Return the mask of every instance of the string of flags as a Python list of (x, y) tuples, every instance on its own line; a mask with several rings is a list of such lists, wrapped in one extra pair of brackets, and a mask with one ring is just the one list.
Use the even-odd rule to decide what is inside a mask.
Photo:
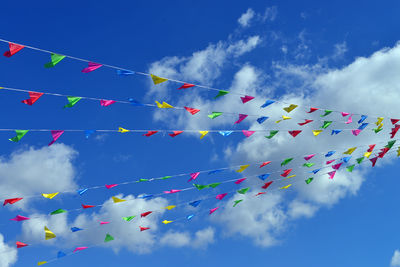
[[(156, 85), (169, 81), (175, 82), (181, 85), (177, 90), (183, 90), (195, 87), (214, 91), (218, 92), (214, 99), (224, 96), (228, 94), (240, 96), (242, 103), (245, 104), (254, 99), (255, 97), (242, 93), (233, 92), (198, 84), (191, 83), (169, 78), (161, 77), (153, 74), (136, 71), (131, 70), (111, 65), (93, 62), (89, 60), (78, 58), (73, 56), (65, 55), (34, 47), (17, 43), (2, 39), (0, 39), (0, 42), (8, 43), (10, 49), (4, 53), (4, 56), (9, 57), (13, 56), (24, 48), (28, 48), (34, 50), (50, 54), (50, 61), (43, 66), (46, 68), (52, 68), (66, 58), (85, 62), (89, 65), (80, 71), (83, 73), (90, 73), (102, 67), (108, 67), (116, 70), (118, 75), (123, 76), (130, 76), (135, 74), (147, 76), (151, 78), (152, 82)], [(352, 113), (324, 108), (308, 107), (294, 104), (275, 99), (269, 99), (259, 108), (264, 108), (274, 103), (281, 103), (289, 106), (285, 109), (288, 113), (295, 109), (295, 108), (302, 107), (310, 113), (312, 113), (318, 110), (322, 110), (324, 113), (322, 117), (326, 116), (333, 112), (342, 114), (342, 116), (355, 115), (359, 115), (367, 117), (368, 115), (352, 112)], [(368, 116), (375, 118), (381, 118), (382, 116)]]

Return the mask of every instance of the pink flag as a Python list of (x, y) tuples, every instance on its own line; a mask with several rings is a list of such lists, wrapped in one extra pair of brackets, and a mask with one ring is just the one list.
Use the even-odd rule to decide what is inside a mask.
[(242, 178), (237, 180), (236, 179), (235, 184), (239, 184), (243, 182), (245, 179), (246, 181), (246, 178)]
[(342, 116), (344, 117), (349, 115), (350, 113), (345, 112), (341, 112)]
[(85, 68), (81, 70), (81, 72), (86, 73), (88, 73), (93, 71), (101, 67), (103, 65), (101, 64), (90, 62), (88, 62), (88, 67)]
[(360, 135), (358, 134), (361, 133), (362, 130), (358, 129), (354, 129), (356, 130), (352, 130), (352, 134), (355, 136), (356, 136)]
[(251, 100), (255, 98), (251, 96), (247, 96), (247, 95), (243, 97), (240, 97), (242, 101), (243, 104), (245, 104), (245, 103), (250, 101)]
[(113, 184), (107, 185), (106, 183), (105, 187), (108, 189), (110, 189), (117, 186), (119, 184)]
[(307, 119), (305, 119), (305, 121), (301, 123), (298, 123), (298, 125), (303, 126), (309, 123), (313, 122), (313, 120)]
[(100, 100), (100, 105), (105, 107), (115, 103), (117, 101), (111, 100), (102, 100), (104, 99)]
[(19, 215), (18, 215), (14, 218), (13, 218), (9, 220), (18, 221), (23, 221), (28, 220), (31, 218), (23, 216)]
[(374, 157), (376, 158), (369, 159), (372, 163), (372, 167), (374, 167), (377, 161), (378, 157)]
[(219, 207), (215, 207), (217, 208), (210, 209), (209, 214), (210, 215), (216, 211)]
[(307, 161), (314, 157), (316, 154), (311, 154), (309, 155), (304, 157), (305, 160)]
[(101, 221), (100, 220), (100, 225), (109, 224), (111, 222)]
[(191, 178), (187, 181), (189, 182), (193, 180), (194, 180), (199, 176), (200, 172), (195, 172), (197, 173), (191, 173), (190, 176)]
[(242, 130), (243, 134), (247, 137), (249, 137), (256, 132), (254, 131)]
[(171, 189), (173, 190), (168, 191), (164, 191), (165, 194), (171, 194), (179, 192), (181, 192), (181, 190)]
[(328, 165), (335, 161), (335, 159), (331, 160), (330, 160), (325, 163)]
[(184, 132), (182, 131), (173, 131), (173, 133), (169, 134), (171, 137), (174, 137)]
[(239, 119), (233, 124), (237, 124), (243, 121), (248, 115), (244, 114), (239, 114)]
[(53, 138), (53, 140), (47, 145), (50, 146), (55, 143), (55, 141), (65, 132), (62, 130), (51, 130), (51, 134)]
[(353, 115), (349, 116), (347, 121), (344, 123), (348, 124), (352, 123), (352, 116)]
[(89, 247), (76, 247), (74, 251), (73, 252), (81, 251), (86, 249)]
[(333, 179), (336, 173), (336, 171), (332, 171), (328, 173), (329, 177), (329, 179)]
[(258, 167), (261, 168), (271, 163), (271, 161), (265, 161), (267, 162), (264, 162)]
[(222, 194), (218, 194), (216, 197), (216, 199), (222, 200), (227, 194), (228, 193), (224, 193)]
[(331, 166), (333, 169), (338, 170), (341, 166), (343, 163), (342, 162)]
[(20, 248), (28, 246), (29, 245), (22, 242), (17, 241), (16, 244), (17, 248)]
[(294, 130), (292, 131), (288, 131), (291, 136), (295, 137), (302, 132), (300, 131), (302, 130)]

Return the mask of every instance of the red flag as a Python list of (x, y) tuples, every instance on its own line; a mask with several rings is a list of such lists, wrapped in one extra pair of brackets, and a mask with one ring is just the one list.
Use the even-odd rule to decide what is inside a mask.
[(374, 157), (376, 158), (369, 159), (372, 163), (372, 167), (374, 167), (377, 161), (378, 157)]
[(392, 124), (394, 125), (395, 124), (400, 121), (399, 119), (390, 119)]
[(383, 158), (383, 156), (391, 149), (389, 148), (384, 148), (382, 149), (381, 150), (381, 151), (378, 155), (379, 158)]
[(145, 217), (152, 213), (152, 211), (147, 211), (149, 212), (145, 212), (141, 214), (141, 217)]
[(32, 105), (45, 93), (33, 92), (29, 92), (29, 97), (31, 98), (24, 100), (21, 101), (21, 102), (28, 105)]
[(292, 170), (293, 169), (286, 169), (286, 171), (285, 169), (281, 175), (283, 177), (287, 177), (290, 173)]
[(331, 166), (333, 169), (338, 170), (342, 164), (342, 162)]
[(318, 108), (312, 108), (311, 106), (310, 111), (306, 112), (308, 113), (312, 113), (318, 110)]
[(372, 144), (374, 145), (369, 145), (369, 150), (368, 148), (367, 152), (372, 152), (373, 150), (376, 145), (377, 144)]
[(271, 161), (268, 161), (264, 162), (258, 167), (261, 168), (269, 164), (270, 162), (271, 164)]
[(20, 248), (28, 246), (29, 245), (18, 241), (16, 243), (17, 248)]
[(3, 55), (7, 57), (10, 57), (18, 52), (24, 48), (25, 46), (12, 43), (9, 43), (9, 51), (6, 51)]
[(397, 125), (393, 126), (395, 127), (391, 129), (391, 138), (395, 138), (394, 137), (400, 128), (400, 125), (395, 124)]
[(180, 87), (177, 89), (185, 89), (190, 88), (196, 86), (193, 84), (185, 83)]
[(157, 133), (159, 131), (149, 131), (145, 134), (142, 135), (144, 136), (149, 137)]
[(313, 122), (313, 120), (305, 119), (305, 121), (301, 123), (298, 123), (298, 125), (302, 126), (307, 124)]
[(15, 203), (23, 199), (24, 198), (14, 198), (10, 199), (5, 199), (3, 205), (4, 207), (6, 204), (10, 204), (10, 205)]
[(82, 208), (85, 209), (92, 208), (96, 206), (94, 205), (86, 205), (82, 204)]
[(182, 131), (173, 131), (173, 133), (169, 134), (171, 137), (174, 137), (184, 132)]
[(147, 230), (151, 228), (148, 227), (143, 227), (139, 226), (141, 232)]
[(200, 111), (201, 110), (193, 108), (187, 107), (185, 106), (184, 108), (190, 113), (193, 115), (194, 115)]
[(288, 131), (290, 135), (293, 135), (291, 136), (296, 137), (300, 132), (301, 134), (301, 130), (294, 130), (292, 131)]
[(270, 182), (266, 182), (262, 187), (263, 189), (267, 189), (273, 182), (274, 181), (268, 181)]
[(260, 192), (255, 195), (256, 196), (262, 195), (267, 193), (265, 192)]

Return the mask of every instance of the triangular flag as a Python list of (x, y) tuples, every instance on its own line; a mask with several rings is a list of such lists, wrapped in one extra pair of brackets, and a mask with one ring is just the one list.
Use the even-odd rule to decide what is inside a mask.
[(196, 180), (200, 173), (201, 172), (194, 172), (196, 173), (191, 173), (190, 175), (190, 179), (186, 182), (189, 182), (193, 180)]
[(41, 261), (36, 264), (39, 266), (40, 266), (47, 263), (47, 261)]
[(104, 65), (92, 62), (88, 62), (88, 67), (85, 68), (81, 70), (81, 72), (86, 73), (92, 72), (93, 71), (103, 66)]
[(219, 97), (223, 96), (229, 93), (228, 91), (223, 90), (219, 90), (218, 94), (213, 98), (215, 99)]
[(357, 158), (356, 160), (358, 164), (361, 164), (364, 159), (364, 157), (359, 157), (361, 158)]
[(114, 100), (102, 100), (104, 99), (100, 100), (100, 105), (106, 107), (111, 105), (117, 102)]
[(358, 124), (359, 124), (365, 121), (365, 119), (369, 116), (365, 115), (361, 115), (361, 117), (359, 121), (358, 120)]
[(72, 227), (71, 230), (73, 232), (75, 232), (83, 230), (83, 229), (76, 227)]
[(269, 136), (265, 136), (265, 138), (271, 139), (272, 138), (280, 131), (278, 130), (271, 130)]
[(213, 113), (207, 116), (212, 119), (213, 119), (223, 114), (222, 112), (211, 112)]
[(341, 112), (341, 115), (344, 117), (348, 116), (350, 113), (345, 112)]
[(289, 104), (291, 105), (282, 109), (289, 113), (293, 110), (299, 106), (294, 104), (293, 104)]
[(123, 127), (119, 127), (118, 130), (118, 132), (122, 133), (126, 133), (131, 131), (130, 130), (122, 128)]
[(221, 135), (226, 137), (227, 136), (228, 136), (234, 132), (232, 131), (219, 131), (219, 132)]
[(53, 140), (47, 145), (50, 146), (56, 142), (56, 140), (65, 132), (62, 130), (51, 130), (51, 133)]
[(80, 251), (87, 249), (89, 247), (76, 247), (73, 252), (77, 252)]
[(151, 228), (148, 227), (143, 227), (139, 226), (141, 232), (147, 230)]
[(168, 205), (170, 206), (166, 206), (165, 209), (170, 210), (171, 210), (177, 206), (175, 205)]
[(307, 161), (313, 158), (316, 154), (311, 154), (306, 156), (303, 158)]
[(67, 97), (69, 103), (68, 104), (64, 106), (64, 108), (71, 107), (73, 107), (80, 99), (81, 101), (81, 97), (76, 97), (71, 96)]
[(31, 218), (19, 215), (17, 215), (17, 216), (9, 220), (16, 221), (23, 221), (28, 220)]
[(67, 254), (61, 251), (60, 250), (57, 254), (57, 258), (59, 258), (67, 256)]
[(349, 172), (352, 172), (355, 166), (355, 164), (349, 166), (345, 169)]
[(309, 123), (313, 122), (313, 120), (305, 119), (306, 120), (302, 123), (298, 123), (298, 125), (303, 126)]
[(212, 183), (208, 185), (209, 187), (214, 188), (215, 188), (221, 184), (222, 183)]
[(287, 177), (290, 173), (292, 170), (293, 169), (286, 169), (286, 171), (285, 169), (281, 175), (280, 173), (280, 176), (285, 177)]
[(164, 224), (168, 224), (173, 222), (174, 221), (163, 220), (162, 223)]
[(200, 139), (202, 139), (207, 135), (209, 131), (199, 131), (200, 135), (201, 133)]
[(328, 165), (335, 161), (335, 159), (331, 160), (330, 160), (326, 162), (326, 165)]
[(184, 108), (190, 113), (193, 115), (194, 115), (200, 111), (201, 110), (193, 108), (187, 107), (185, 106)]
[(222, 194), (218, 194), (216, 197), (216, 199), (222, 200), (227, 194), (228, 193), (224, 193)]
[(348, 120), (344, 123), (346, 124), (348, 124), (352, 123), (352, 116), (349, 116)]
[(24, 198), (13, 198), (9, 199), (5, 199), (3, 203), (3, 207), (4, 206), (8, 204), (12, 205), (13, 204), (23, 199)]
[(6, 51), (3, 55), (7, 57), (11, 57), (12, 56), (24, 48), (25, 46), (13, 43), (10, 42), (9, 45), (9, 51)]
[(394, 125), (398, 122), (400, 121), (399, 119), (390, 119), (392, 124)]
[(363, 130), (357, 129), (353, 130), (351, 130), (351, 131), (354, 136), (358, 136), (361, 132)]
[(321, 114), (321, 117), (324, 117), (330, 114), (331, 113), (333, 112), (330, 110), (325, 110), (325, 112), (322, 116)]
[(50, 213), (50, 215), (54, 215), (63, 213), (68, 212), (66, 210), (62, 209), (58, 209)]
[(337, 134), (336, 135), (340, 133), (341, 132), (343, 131), (341, 130), (335, 129), (337, 130), (332, 130), (331, 135)]
[(17, 248), (20, 248), (28, 246), (29, 245), (22, 242), (17, 241), (16, 244)]
[(45, 236), (45, 240), (51, 239), (56, 237), (56, 235), (45, 226), (44, 225)]
[(262, 195), (267, 193), (265, 192), (259, 192), (254, 196), (257, 196)]
[(201, 200), (198, 200), (196, 201), (191, 202), (188, 204), (194, 207), (197, 207), (201, 202)]
[(43, 193), (42, 196), (46, 198), (51, 199), (55, 197), (55, 196), (59, 194), (59, 192), (55, 192), (57, 193), (51, 193), (47, 194)]
[(243, 201), (243, 199), (239, 199), (241, 200), (235, 200), (234, 203), (233, 207), (234, 207), (239, 204), (239, 203)]
[(209, 188), (209, 185), (204, 185), (196, 184), (192, 184), (199, 190), (203, 190), (201, 189)]
[(260, 179), (264, 181), (265, 180), (270, 176), (270, 173), (266, 173), (268, 174), (263, 174), (258, 176)]
[(9, 139), (10, 141), (17, 142), (21, 140), (22, 138), (29, 130), (15, 130), (16, 134), (16, 136)]
[(158, 108), (174, 108), (173, 106), (165, 102), (162, 102), (162, 105), (160, 102), (156, 101), (154, 102), (156, 103)]
[(287, 164), (293, 160), (293, 158), (288, 158), (284, 160), (281, 164), (281, 166), (287, 165)]
[(349, 148), (348, 150), (343, 153), (344, 154), (352, 155), (351, 154), (358, 148), (356, 147), (352, 147), (354, 148)]
[(243, 104), (244, 104), (252, 100), (253, 98), (254, 100), (254, 97), (246, 95), (247, 96), (241, 97), (240, 96), (241, 99)]
[(312, 113), (318, 110), (318, 108), (314, 108), (310, 107), (310, 110), (306, 113)]
[(266, 183), (262, 186), (263, 189), (267, 189), (273, 182), (274, 181), (270, 181)]
[(242, 132), (246, 137), (250, 137), (251, 135), (255, 133), (255, 131), (242, 130)]
[(129, 216), (125, 217), (122, 217), (122, 219), (128, 222), (135, 218), (137, 216)]
[(303, 166), (306, 167), (310, 168), (311, 167), (314, 165), (315, 165), (315, 163), (311, 163), (307, 162), (309, 163), (304, 163)]
[(336, 170), (337, 170), (341, 167), (342, 163), (337, 163), (339, 164), (332, 165), (331, 167)]
[(44, 68), (49, 68), (53, 67), (57, 64), (66, 57), (63, 55), (62, 55), (51, 53), (51, 62), (49, 62), (44, 65), (46, 67)]
[(305, 180), (306, 184), (310, 184), (313, 180), (313, 177), (311, 177)]
[(182, 131), (173, 131), (173, 133), (170, 133), (169, 136), (174, 137), (184, 132)]
[(336, 171), (330, 171), (332, 172), (328, 172), (329, 178), (329, 179), (333, 179), (336, 173)]
[(110, 189), (117, 186), (119, 184), (111, 184), (107, 185), (107, 184), (104, 186), (108, 189)]
[(92, 208), (96, 206), (94, 205), (86, 205), (82, 204), (82, 208), (85, 209)]
[(331, 151), (327, 152), (328, 153), (324, 156), (326, 157), (329, 157), (333, 155), (336, 151)]
[(332, 125), (332, 121), (324, 121), (323, 125), (321, 127), (322, 129), (326, 129), (331, 123)]
[(168, 79), (164, 78), (151, 74), (150, 75), (154, 84), (156, 85), (162, 83), (166, 81), (168, 81)]
[(104, 243), (105, 242), (109, 242), (114, 240), (114, 237), (107, 233), (105, 237)]
[(271, 163), (271, 161), (265, 161), (267, 162), (264, 162), (258, 167), (261, 168)]
[(376, 158), (369, 159), (372, 163), (372, 167), (374, 167), (377, 161), (378, 157), (374, 157)]
[(268, 117), (263, 116), (258, 118), (257, 117), (257, 121), (260, 125), (261, 124), (266, 120), (270, 117)]
[(300, 131), (302, 130), (294, 130), (292, 131), (288, 131), (291, 136), (295, 137), (302, 132)]
[(114, 203), (116, 203), (125, 202), (126, 200), (118, 198), (114, 196), (113, 195), (112, 199)]
[(182, 190), (171, 189), (170, 191), (164, 191), (165, 194), (171, 194), (181, 192)]
[(216, 211), (219, 207), (215, 207), (217, 208), (210, 209), (209, 214), (210, 215)]
[(250, 189), (248, 186), (247, 188), (243, 188), (237, 191), (239, 194), (244, 194)]
[(282, 187), (279, 189), (287, 189), (292, 186), (292, 184), (288, 184), (288, 185)]
[(29, 92), (29, 97), (31, 98), (20, 101), (25, 104), (30, 105), (30, 106), (34, 104), (44, 93), (36, 92)]
[(241, 165), (239, 169), (235, 171), (241, 173), (242, 172), (250, 166), (249, 164), (247, 165)]
[(239, 114), (239, 117), (237, 121), (236, 120), (234, 124), (237, 124), (241, 122), (247, 117), (249, 116), (245, 114)]
[(323, 130), (312, 130), (314, 136), (318, 136), (319, 134), (323, 132)]
[(194, 84), (184, 83), (181, 87), (177, 88), (178, 90), (181, 89), (185, 89), (190, 88), (196, 86)]
[(145, 217), (152, 213), (152, 211), (146, 211), (148, 212), (141, 213), (141, 217)]
[(118, 75), (123, 76), (127, 76), (135, 74), (133, 71), (132, 71), (117, 69), (116, 71)]
[(241, 178), (237, 180), (236, 179), (235, 184), (239, 184), (246, 180), (246, 178)]
[(262, 106), (261, 104), (260, 108), (264, 108), (276, 102), (273, 100), (266, 100), (266, 101)]
[(144, 136), (149, 137), (157, 133), (159, 131), (149, 131), (145, 134), (142, 135)]
[(110, 224), (109, 223), (111, 222), (105, 221), (100, 221), (100, 225)]

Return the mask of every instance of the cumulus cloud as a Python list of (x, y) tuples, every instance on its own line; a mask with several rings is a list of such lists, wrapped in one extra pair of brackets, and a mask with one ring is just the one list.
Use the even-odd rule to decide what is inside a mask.
[(400, 252), (399, 250), (395, 250), (391, 260), (390, 266), (392, 267), (396, 267), (400, 266)]
[(249, 26), (252, 19), (255, 15), (255, 13), (253, 9), (249, 8), (248, 10), (239, 17), (238, 22), (242, 27), (246, 27)]
[(14, 246), (10, 246), (8, 245), (4, 242), (4, 238), (2, 234), (0, 234), (0, 254), (1, 252), (0, 261), (0, 267), (7, 267), (11, 266), (17, 261), (17, 257), (18, 255), (17, 250)]
[(210, 244), (214, 243), (214, 239), (215, 231), (211, 226), (206, 228), (198, 231), (192, 236), (190, 232), (183, 232), (169, 231), (165, 234), (163, 236), (160, 240), (160, 244), (178, 248), (186, 246), (190, 246), (194, 248), (206, 248)]

